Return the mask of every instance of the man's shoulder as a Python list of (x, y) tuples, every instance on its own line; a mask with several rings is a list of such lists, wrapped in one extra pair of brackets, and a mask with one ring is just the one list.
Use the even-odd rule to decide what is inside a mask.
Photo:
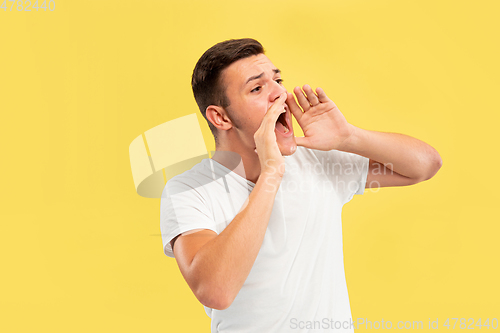
[(185, 191), (194, 190), (198, 192), (203, 192), (210, 191), (211, 193), (215, 193), (219, 190), (221, 190), (219, 179), (224, 177), (233, 172), (232, 171), (209, 158), (205, 158), (190, 169), (183, 172), (169, 179), (166, 184), (163, 193), (167, 191), (170, 195)]
[(209, 168), (207, 168), (208, 159), (204, 159), (192, 167), (192, 168), (174, 176), (168, 180), (164, 188), (163, 192), (168, 191), (169, 194), (174, 194), (197, 188), (204, 185), (210, 180), (209, 173)]

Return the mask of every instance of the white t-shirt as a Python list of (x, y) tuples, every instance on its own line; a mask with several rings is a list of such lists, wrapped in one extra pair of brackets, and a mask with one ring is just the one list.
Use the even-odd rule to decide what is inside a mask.
[[(358, 155), (335, 150), (321, 151), (299, 147), (293, 155), (285, 157), (285, 172), (277, 194), (262, 246), (249, 275), (232, 304), (225, 311), (204, 307), (211, 320), (211, 332), (330, 332), (334, 331), (352, 332), (350, 307), (344, 271), (341, 216), (342, 206), (353, 198), (353, 194), (363, 194), (368, 171), (369, 159)], [(205, 159), (191, 169), (169, 180), (163, 192), (161, 203), (161, 229), (164, 251), (167, 256), (173, 257), (170, 241), (179, 234), (196, 229), (210, 229), (220, 234), (239, 211), (255, 184), (230, 170), (212, 159)]]

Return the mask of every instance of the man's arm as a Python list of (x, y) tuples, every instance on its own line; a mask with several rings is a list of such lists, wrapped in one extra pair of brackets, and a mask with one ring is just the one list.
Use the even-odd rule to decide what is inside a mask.
[(304, 137), (296, 137), (297, 145), (320, 150), (330, 150), (334, 149), (357, 154), (371, 159), (367, 178), (366, 187), (402, 186), (414, 184), (430, 178), (438, 171), (442, 164), (441, 158), (435, 149), (420, 140), (402, 134), (378, 132), (360, 129), (347, 122), (345, 118), (333, 101), (330, 100), (321, 88), (317, 88), (315, 93), (310, 86), (305, 85), (302, 92), (299, 86), (294, 89), (298, 104), (291, 93), (288, 94), (287, 104), (304, 132)]
[(370, 158), (370, 162), (366, 185), (366, 188), (372, 188), (392, 186), (402, 186), (414, 184), (427, 180), (434, 176), (440, 168), (442, 164), (441, 158), (438, 152), (431, 146), (419, 140), (403, 134), (378, 132), (361, 129), (353, 126), (354, 128), (353, 134), (338, 149)]
[(191, 234), (178, 236), (176, 240), (171, 242), (176, 260), (183, 276), (195, 295), (201, 303), (208, 307), (221, 310), (229, 307), (243, 285), (255, 261), (263, 241), (277, 192), (282, 179), (284, 168), (284, 159), (276, 143), (275, 124), (279, 116), (283, 112), (286, 96), (284, 93), (271, 107), (265, 115), (261, 125), (254, 136), (261, 167), (261, 173), (244, 206), (227, 227), (218, 235), (210, 230), (199, 231)]
[(204, 230), (183, 236), (179, 236), (172, 245), (176, 260), (183, 276), (195, 295), (201, 303), (208, 307), (221, 310), (229, 307), (244, 283), (253, 265), (263, 241), (279, 184), (279, 180), (262, 174), (248, 198), (245, 206), (219, 235), (210, 230)]

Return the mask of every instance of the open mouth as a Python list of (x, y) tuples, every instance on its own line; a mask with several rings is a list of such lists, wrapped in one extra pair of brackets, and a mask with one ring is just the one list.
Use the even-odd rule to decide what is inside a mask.
[(285, 108), (286, 112), (280, 114), (277, 121), (276, 122), (276, 126), (275, 124), (276, 131), (286, 136), (287, 136), (291, 135), (292, 129), (289, 113), (288, 108), (285, 103)]

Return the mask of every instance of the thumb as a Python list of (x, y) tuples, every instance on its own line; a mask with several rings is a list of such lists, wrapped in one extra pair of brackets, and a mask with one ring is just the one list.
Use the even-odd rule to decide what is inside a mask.
[(309, 138), (303, 137), (295, 137), (295, 139), (297, 146), (302, 146), (308, 148), (310, 148), (310, 145)]

